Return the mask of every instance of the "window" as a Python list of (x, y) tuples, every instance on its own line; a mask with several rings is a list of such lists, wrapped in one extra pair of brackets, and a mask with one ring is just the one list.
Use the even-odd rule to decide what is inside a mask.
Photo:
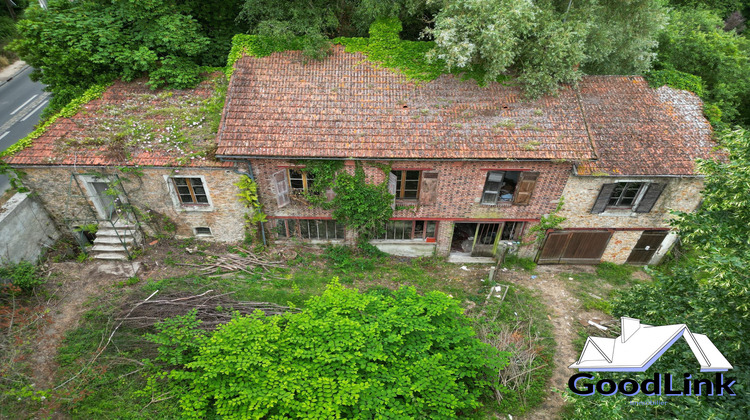
[(345, 230), (343, 225), (337, 223), (333, 220), (303, 219), (277, 219), (275, 231), (280, 238), (294, 238), (316, 240), (341, 240), (345, 239)]
[(288, 169), (288, 175), (289, 183), (291, 191), (300, 193), (303, 192), (311, 192), (314, 182), (314, 177), (313, 175), (300, 170), (294, 169)]
[(539, 173), (527, 171), (488, 171), (484, 187), (481, 198), (481, 204), (486, 205), (495, 205), (499, 203), (505, 202), (523, 205), (529, 204)]
[(384, 232), (373, 239), (390, 240), (406, 240), (421, 239), (423, 240), (436, 238), (437, 229), (437, 221), (413, 220), (397, 220), (390, 221), (386, 224)]
[(194, 227), (196, 236), (211, 236), (212, 234), (211, 229), (208, 227)]
[(609, 208), (632, 208), (645, 184), (638, 182), (621, 182), (616, 184), (610, 196), (607, 206)]
[(605, 184), (602, 187), (590, 213), (602, 213), (608, 210), (614, 211), (608, 214), (630, 214), (631, 211), (638, 213), (647, 213), (651, 211), (659, 197), (666, 184), (660, 183), (646, 182), (621, 181), (621, 182)]
[(184, 205), (208, 205), (209, 203), (208, 196), (202, 180), (197, 177), (185, 177), (183, 178), (172, 178), (172, 181), (175, 187), (180, 203)]
[(395, 197), (398, 199), (418, 199), (419, 197), (421, 176), (421, 171), (396, 170), (391, 172), (396, 176), (396, 190)]

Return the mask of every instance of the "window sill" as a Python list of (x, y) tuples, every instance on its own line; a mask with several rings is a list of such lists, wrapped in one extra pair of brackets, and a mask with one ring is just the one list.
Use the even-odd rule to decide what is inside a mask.
[(213, 211), (214, 209), (212, 205), (208, 204), (180, 204), (177, 208), (178, 211), (189, 212), (200, 212)]
[(484, 206), (501, 207), (509, 207), (513, 206), (513, 202), (511, 201), (505, 201), (501, 202), (497, 202), (496, 204), (483, 203), (479, 203)]
[[(606, 209), (601, 213), (599, 213), (600, 216), (621, 217), (636, 217), (640, 214), (636, 212), (632, 209), (620, 209), (612, 208), (610, 209)], [(646, 212), (641, 214), (647, 214)]]

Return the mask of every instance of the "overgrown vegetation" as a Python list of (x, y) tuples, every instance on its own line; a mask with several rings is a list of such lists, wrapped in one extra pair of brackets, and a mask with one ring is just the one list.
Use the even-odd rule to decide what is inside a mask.
[(28, 5), (28, 0), (18, 0), (14, 2), (5, 2), (5, 7), (0, 6), (0, 70), (12, 63), (17, 58), (15, 54), (5, 47), (17, 36), (16, 21), (23, 17), (24, 10)]
[(433, 292), (420, 296), (414, 288), (401, 288), (389, 294), (362, 294), (333, 282), (322, 294), (307, 301), (303, 312), (268, 318), (260, 314), (235, 318), (206, 337), (193, 326), (195, 319), (188, 317), (180, 322), (186, 326), (178, 329), (163, 329), (161, 333), (174, 335), (181, 345), (159, 347), (159, 361), (168, 363), (170, 380), (180, 382), (184, 388), (180, 394), (181, 415), (188, 418), (202, 418), (213, 415), (230, 418), (298, 417), (303, 415), (312, 418), (363, 417), (402, 415), (409, 417), (453, 417), (480, 407), (479, 398), (486, 392), (487, 382), (483, 375), (485, 368), (498, 369), (507, 364), (508, 354), (499, 352), (475, 338), (473, 330), (456, 302), (443, 293)]
[[(261, 381), (264, 375), (284, 376), (283, 367), (312, 369), (316, 366), (356, 366), (357, 354), (349, 347), (365, 344), (363, 357), (390, 354), (387, 360), (374, 362), (373, 369), (346, 370), (345, 377), (369, 379), (365, 382), (343, 382), (340, 368), (328, 383), (342, 393), (360, 397), (329, 404), (310, 404), (308, 415), (329, 409), (360, 410), (394, 407), (433, 413), (429, 417), (445, 417), (456, 411), (463, 417), (484, 418), (501, 413), (521, 414), (543, 399), (552, 363), (551, 329), (544, 306), (526, 290), (512, 285), (505, 300), (484, 303), (489, 285), (479, 281), (485, 275), (483, 270), (467, 272), (436, 258), (403, 259), (344, 247), (332, 247), (323, 254), (301, 251), (288, 268), (246, 273), (186, 276), (155, 281), (127, 279), (90, 302), (78, 328), (68, 333), (58, 353), (59, 370), (51, 382), (59, 388), (41, 391), (32, 386), (0, 381), (1, 396), (0, 414), (11, 417), (32, 416), (41, 408), (74, 417), (177, 418), (187, 415), (180, 404), (181, 397), (201, 399), (213, 392), (198, 393), (202, 389), (227, 395), (227, 387), (212, 388), (214, 380), (193, 384), (217, 362), (235, 366), (230, 359), (210, 358), (207, 353), (250, 346), (228, 344), (248, 340), (275, 341), (279, 346), (275, 353), (264, 346), (264, 356), (290, 362), (272, 364), (280, 369), (241, 370), (232, 367), (222, 380), (232, 381), (232, 377)], [(238, 318), (229, 326), (204, 333), (194, 331), (198, 323), (187, 318), (174, 318), (158, 329), (144, 329), (142, 319), (120, 323), (133, 307), (157, 290), (152, 300), (165, 296), (186, 296), (208, 288), (223, 296), (212, 310), (230, 314), (233, 307), (225, 301), (262, 301), (302, 307), (300, 316)], [(324, 370), (320, 374), (289, 377), (287, 384), (266, 388), (271, 393), (279, 389), (312, 385), (331, 375)], [(433, 339), (433, 356), (426, 358), (419, 355), (426, 347), (408, 344), (413, 337), (423, 344)], [(498, 360), (509, 364), (502, 371), (498, 363), (489, 371), (487, 355), (512, 353)], [(334, 388), (308, 386), (298, 396), (323, 395)], [(390, 369), (389, 363), (408, 363), (410, 355), (424, 361), (412, 363), (410, 368)], [(365, 293), (338, 285), (326, 292), (333, 276)], [(296, 337), (300, 342), (295, 353), (281, 350)], [(281, 399), (271, 410), (298, 409)], [(375, 399), (375, 390), (392, 393), (392, 400)], [(192, 246), (201, 249), (201, 242), (181, 241), (176, 249)], [(373, 336), (385, 337), (382, 347), (375, 346)], [(475, 339), (472, 328), (494, 349)], [(329, 356), (336, 354), (339, 358), (315, 358), (316, 351)], [(185, 371), (169, 378), (171, 369)], [(208, 406), (218, 408), (221, 403), (208, 402)], [(186, 250), (183, 258), (196, 258)], [(402, 328), (400, 338), (392, 334)], [(216, 413), (209, 408), (207, 418)], [(304, 330), (292, 326), (311, 326)]]
[[(730, 375), (737, 378), (736, 396), (671, 398), (668, 405), (647, 409), (641, 406), (631, 406), (627, 398), (576, 398), (572, 408), (576, 418), (598, 416), (605, 412), (618, 412), (617, 418), (652, 418), (655, 413), (666, 417), (695, 418), (743, 418), (750, 403), (750, 398), (745, 390), (749, 380), (747, 361), (750, 357), (745, 339), (750, 333), (750, 243), (747, 228), (750, 224), (750, 201), (747, 191), (750, 179), (750, 136), (747, 131), (740, 129), (722, 134), (721, 143), (728, 151), (728, 161), (702, 161), (698, 167), (706, 175), (702, 206), (695, 213), (680, 213), (675, 225), (681, 234), (688, 253), (671, 265), (651, 271), (654, 282), (633, 286), (612, 303), (612, 315), (637, 317), (649, 325), (687, 324), (694, 333), (706, 334), (734, 367)], [(681, 375), (685, 372), (697, 372), (698, 366), (687, 346), (678, 346), (668, 352), (646, 373), (633, 376), (639, 381), (655, 371)], [(705, 377), (696, 373), (693, 378)]]

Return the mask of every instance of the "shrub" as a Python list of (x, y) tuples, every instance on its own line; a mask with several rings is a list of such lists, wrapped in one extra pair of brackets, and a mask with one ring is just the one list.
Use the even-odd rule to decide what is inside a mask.
[(22, 291), (26, 292), (30, 291), (35, 287), (44, 283), (44, 281), (39, 275), (37, 266), (31, 262), (23, 261), (16, 264), (11, 264), (0, 267), (0, 279), (4, 279), (11, 285), (21, 289)]
[[(187, 385), (180, 400), (184, 418), (203, 418), (213, 413), (223, 418), (322, 418), (441, 418), (454, 417), (479, 407), (481, 398), (489, 389), (484, 373), (487, 368), (497, 369), (508, 363), (508, 353), (500, 352), (478, 340), (469, 321), (456, 301), (437, 291), (418, 296), (414, 288), (402, 288), (393, 293), (363, 294), (343, 287), (335, 280), (321, 296), (311, 298), (302, 312), (267, 318), (259, 312), (252, 316), (237, 316), (200, 343), (195, 356), (180, 369), (172, 370), (170, 377)], [(181, 344), (178, 360), (197, 349)], [(190, 343), (182, 335), (178, 343)], [(189, 329), (181, 328), (174, 330), (181, 334)]]

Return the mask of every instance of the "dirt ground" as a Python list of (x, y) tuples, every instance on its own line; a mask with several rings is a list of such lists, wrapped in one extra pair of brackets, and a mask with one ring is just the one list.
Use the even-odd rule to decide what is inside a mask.
[(555, 369), (550, 380), (550, 392), (543, 404), (524, 417), (528, 419), (555, 419), (559, 418), (561, 410), (565, 403), (562, 397), (562, 393), (566, 388), (569, 377), (575, 372), (567, 367), (578, 359), (579, 354), (573, 343), (577, 336), (577, 330), (591, 320), (609, 325), (614, 319), (600, 311), (584, 311), (580, 302), (568, 289), (564, 281), (560, 278), (560, 274), (565, 273), (595, 272), (595, 266), (557, 266), (549, 265), (537, 267), (533, 274), (525, 271), (505, 271), (499, 273), (498, 280), (505, 281), (520, 285), (537, 292), (551, 312), (551, 319), (556, 347), (555, 359), (556, 363)]
[[(589, 320), (611, 324), (612, 318), (600, 312), (583, 310), (581, 303), (574, 295), (560, 276), (561, 273), (595, 272), (593, 266), (539, 266), (533, 273), (517, 269), (508, 269), (498, 272), (497, 280), (510, 282), (537, 292), (550, 311), (554, 337), (557, 344), (555, 357), (556, 365), (550, 384), (551, 391), (543, 404), (524, 418), (531, 419), (557, 419), (564, 404), (562, 394), (573, 371), (568, 368), (579, 356), (573, 344), (579, 328)], [(102, 271), (99, 262), (90, 261), (83, 264), (75, 262), (51, 263), (50, 268), (58, 279), (56, 294), (58, 298), (49, 309), (45, 325), (40, 333), (32, 356), (33, 376), (37, 389), (47, 389), (57, 386), (64, 378), (55, 378), (57, 350), (66, 332), (76, 327), (88, 303), (110, 292), (113, 285), (129, 278), (126, 274), (115, 275)], [(219, 254), (221, 250), (210, 244), (198, 250), (194, 244), (170, 241), (162, 241), (145, 245), (148, 251), (137, 260), (141, 263), (140, 278), (157, 279), (185, 275), (192, 267), (178, 265), (183, 262), (194, 262), (200, 258), (200, 251)], [(457, 275), (452, 281), (473, 281), (486, 276), (490, 266), (475, 266), (466, 271), (457, 269)], [(178, 263), (164, 264), (169, 259)]]

